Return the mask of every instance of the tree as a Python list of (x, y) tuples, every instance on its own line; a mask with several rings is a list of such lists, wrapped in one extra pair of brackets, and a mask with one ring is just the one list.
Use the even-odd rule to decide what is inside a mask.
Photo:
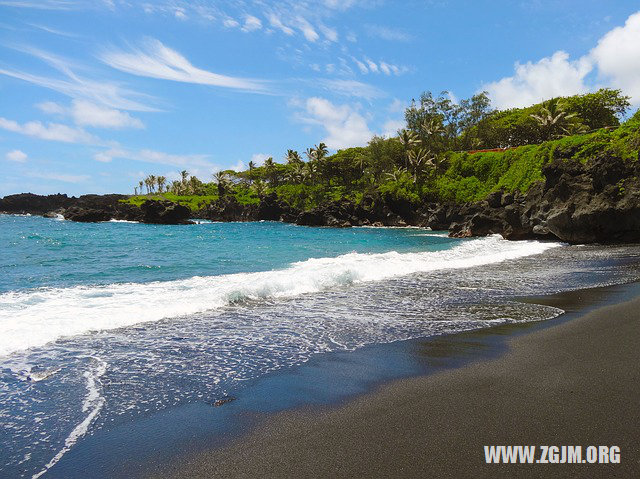
[(287, 153), (285, 158), (289, 164), (295, 164), (302, 163), (302, 159), (300, 155), (297, 151), (288, 148)]
[(263, 196), (266, 192), (266, 186), (264, 182), (262, 180), (258, 179), (253, 183), (252, 188), (259, 197)]
[(218, 193), (220, 197), (223, 197), (227, 192), (229, 185), (228, 174), (224, 171), (218, 171), (213, 175), (214, 181), (217, 185)]
[(307, 157), (308, 161), (313, 161), (318, 159), (318, 154), (316, 149), (314, 148), (307, 148), (305, 152), (305, 154)]
[(142, 193), (142, 189), (144, 184), (142, 180), (140, 180), (138, 184), (139, 188), (139, 191), (141, 195)]
[(164, 188), (166, 183), (166, 177), (162, 176), (158, 176), (156, 180), (157, 181), (158, 189), (159, 193), (163, 193)]
[(321, 160), (325, 158), (328, 152), (328, 149), (326, 144), (322, 142), (321, 142), (315, 147), (316, 155), (317, 160)]
[(248, 167), (249, 169), (248, 176), (250, 184), (253, 182), (253, 171), (255, 168), (255, 163), (251, 160), (250, 162), (249, 160)]
[(265, 171), (270, 183), (274, 186), (277, 184), (277, 176), (276, 165), (272, 157), (269, 157), (265, 160), (264, 165)]
[(548, 140), (567, 134), (570, 121), (578, 115), (574, 113), (569, 114), (565, 111), (565, 107), (561, 102), (560, 98), (554, 98), (544, 103), (539, 114), (531, 114), (530, 116), (537, 121), (541, 131), (541, 135), (543, 139)]
[(398, 131), (398, 140), (402, 146), (404, 151), (405, 161), (405, 168), (409, 167), (408, 166), (409, 160), (409, 152), (415, 147), (420, 144), (420, 140), (417, 135), (413, 132), (407, 129), (403, 129)]

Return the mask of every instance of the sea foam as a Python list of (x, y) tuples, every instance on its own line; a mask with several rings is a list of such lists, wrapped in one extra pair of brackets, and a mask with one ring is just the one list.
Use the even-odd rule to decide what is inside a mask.
[(560, 244), (530, 241), (510, 242), (494, 236), (466, 241), (448, 250), (431, 252), (403, 253), (393, 252), (370, 254), (352, 253), (330, 258), (314, 258), (292, 264), (288, 267), (280, 270), (201, 277), (170, 281), (145, 283), (119, 283), (101, 286), (79, 286), (67, 288), (43, 288), (18, 292), (10, 292), (0, 295), (0, 357), (14, 352), (40, 346), (64, 337), (78, 335), (94, 331), (115, 329), (140, 323), (193, 314), (228, 306), (238, 302), (271, 298), (285, 298), (363, 282), (378, 281), (411, 274), (440, 270), (466, 268), (500, 262), (541, 253)]

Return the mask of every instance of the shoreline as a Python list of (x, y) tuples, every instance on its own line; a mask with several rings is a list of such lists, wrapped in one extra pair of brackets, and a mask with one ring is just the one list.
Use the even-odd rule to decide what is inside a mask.
[[(640, 452), (636, 441), (640, 408), (637, 404), (640, 375), (636, 367), (640, 355), (636, 346), (640, 337), (640, 283), (568, 292), (520, 300), (564, 308), (565, 314), (547, 321), (503, 326), (420, 341), (423, 356), (434, 370), (385, 381), (363, 392), (326, 405), (308, 405), (269, 414), (224, 444), (183, 456), (168, 470), (149, 474), (153, 477), (210, 477), (214, 476), (323, 477), (329, 475), (352, 476), (459, 477), (580, 477), (591, 474), (613, 474), (620, 478), (640, 473)], [(621, 449), (621, 464), (541, 465), (485, 465), (483, 445), (512, 445), (618, 445)]]

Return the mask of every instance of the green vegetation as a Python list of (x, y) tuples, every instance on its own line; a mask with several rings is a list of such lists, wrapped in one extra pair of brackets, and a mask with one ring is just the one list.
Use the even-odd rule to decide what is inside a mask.
[(152, 175), (139, 182), (129, 202), (137, 205), (150, 198), (163, 198), (189, 206), (193, 211), (221, 199), (232, 199), (244, 205), (259, 203), (261, 195), (274, 194), (298, 209), (309, 209), (325, 202), (344, 199), (359, 203), (366, 197), (414, 203), (429, 201), (464, 202), (479, 201), (495, 190), (526, 192), (532, 184), (542, 179), (542, 166), (555, 159), (585, 161), (598, 155), (611, 154), (632, 161), (637, 161), (640, 147), (640, 112), (620, 123), (629, 106), (629, 99), (618, 90), (602, 89), (595, 93), (555, 99), (525, 108), (496, 111), (490, 110), (488, 97), (484, 92), (455, 104), (445, 91), (437, 98), (427, 91), (418, 102), (413, 101), (405, 113), (407, 127), (391, 138), (374, 137), (366, 147), (346, 148), (330, 156), (324, 143), (306, 150), (304, 156), (293, 150), (288, 150), (281, 164), (269, 157), (260, 167), (250, 161), (248, 170), (238, 172), (230, 170), (214, 173), (212, 182), (205, 183), (183, 170), (179, 179), (168, 183), (165, 177)]

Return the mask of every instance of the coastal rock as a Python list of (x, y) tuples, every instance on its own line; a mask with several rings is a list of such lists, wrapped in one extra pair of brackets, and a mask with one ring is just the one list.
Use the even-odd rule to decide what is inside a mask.
[(74, 203), (75, 198), (70, 198), (65, 194), (46, 195), (46, 196), (29, 193), (20, 193), (22, 194), (9, 195), (0, 199), (0, 212), (18, 214), (43, 214), (64, 208), (69, 206)]
[(174, 203), (170, 201), (152, 200), (146, 200), (140, 207), (143, 213), (143, 222), (155, 224), (189, 224), (193, 223), (189, 219), (191, 216), (191, 211), (188, 207)]

